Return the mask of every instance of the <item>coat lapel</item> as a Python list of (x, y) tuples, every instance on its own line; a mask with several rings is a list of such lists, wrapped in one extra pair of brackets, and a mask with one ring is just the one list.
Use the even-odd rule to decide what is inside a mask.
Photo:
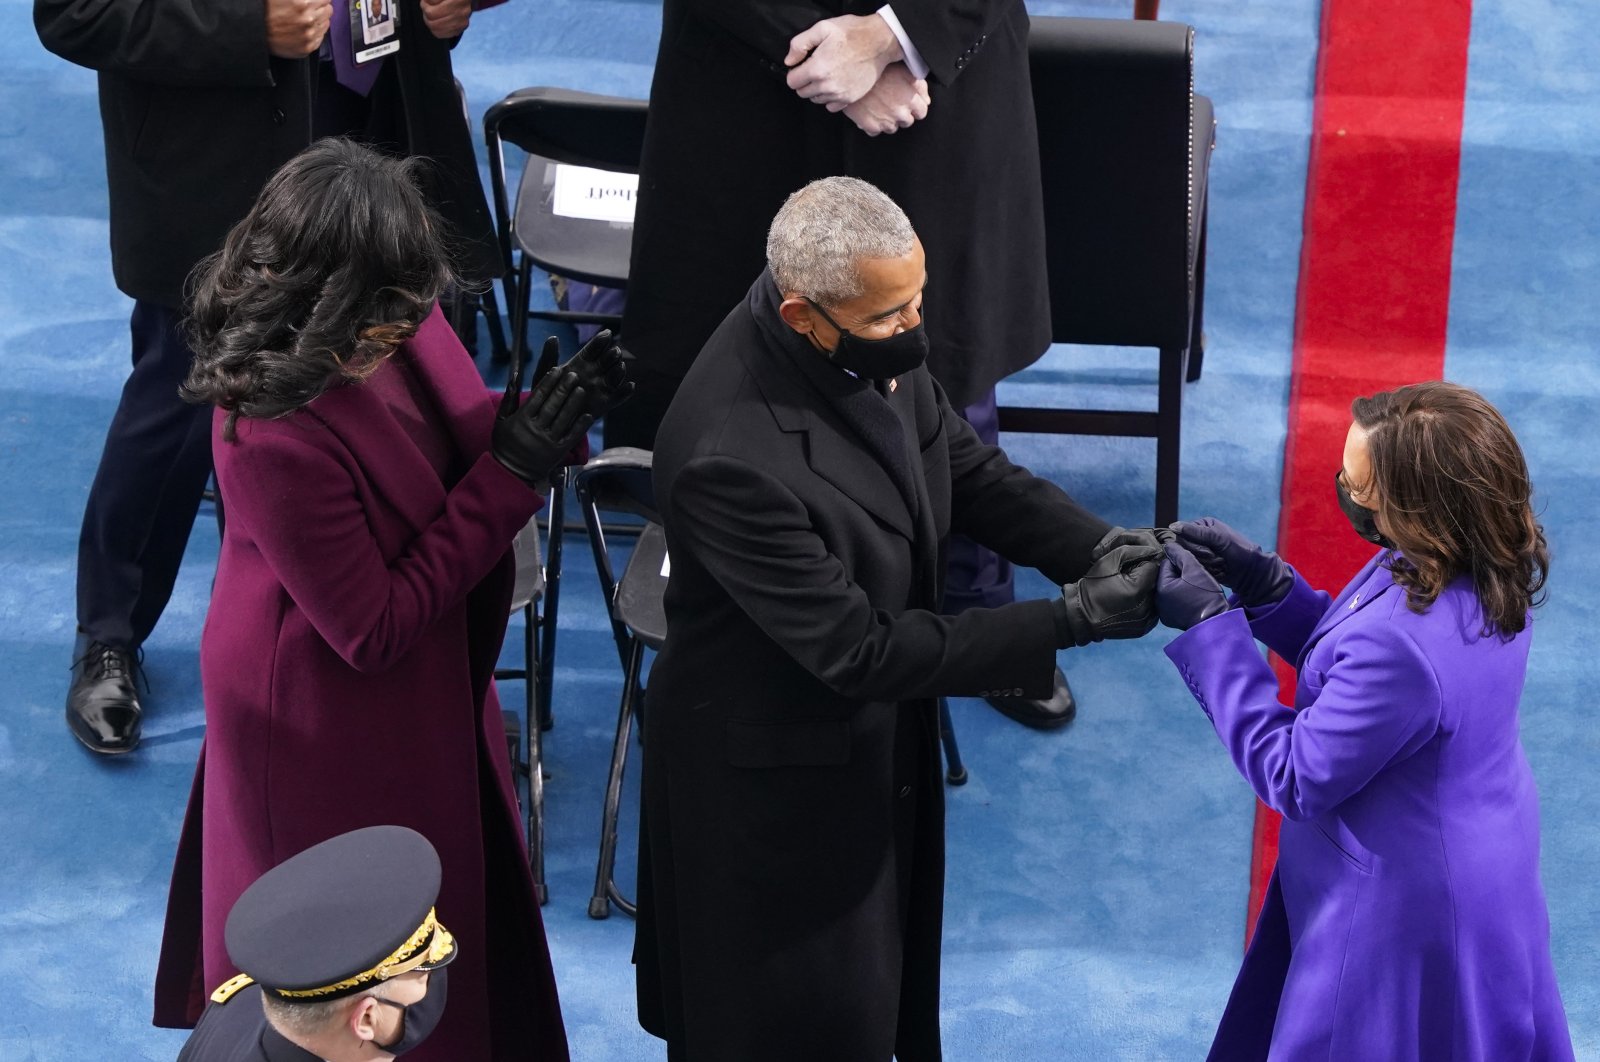
[(1306, 644), (1301, 656), (1302, 662), (1310, 651), (1326, 634), (1349, 618), (1362, 611), (1394, 589), (1392, 575), (1383, 562), (1388, 555), (1388, 551), (1380, 551), (1349, 582), (1319, 620)]
[(917, 538), (916, 525), (903, 493), (881, 461), (869, 456), (871, 451), (862, 435), (846, 421), (839, 407), (844, 400), (862, 397), (858, 394), (865, 385), (828, 365), (797, 335), (776, 319), (775, 290), (767, 273), (761, 274), (748, 296), (748, 307), (769, 346), (764, 350), (742, 354), (778, 425), (785, 433), (805, 433), (805, 454), (811, 470), (911, 542)]
[(494, 417), (494, 398), (486, 388), (471, 359), (437, 304), (421, 324), (416, 335), (406, 344), (419, 377), (428, 384), (460, 454), (468, 464), (489, 449)]
[[(419, 533), (435, 519), (445, 503), (445, 485), (378, 396), (359, 384), (340, 386), (318, 397), (308, 408), (352, 452), (372, 489), (383, 496), (406, 521), (413, 533)], [(428, 389), (461, 457), (468, 463), (487, 450), (493, 417), (490, 397), (467, 356), (436, 306), (405, 346), (415, 372)]]

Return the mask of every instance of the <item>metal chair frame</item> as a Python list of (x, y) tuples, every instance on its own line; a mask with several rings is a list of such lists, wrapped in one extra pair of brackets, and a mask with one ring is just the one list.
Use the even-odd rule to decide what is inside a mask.
[[(533, 310), (531, 284), (534, 267), (571, 279), (623, 289), (627, 284), (627, 261), (606, 263), (602, 270), (559, 259), (534, 246), (522, 221), (522, 187), (530, 180), (543, 181), (545, 166), (552, 163), (576, 165), (625, 173), (638, 173), (647, 102), (556, 88), (536, 87), (515, 91), (489, 108), (484, 121), (493, 204), (504, 267), (505, 302), (512, 316), (510, 357), (514, 359), (528, 347), (527, 322), (532, 318), (565, 323), (594, 323), (616, 328), (621, 324), (618, 315), (582, 311)], [(504, 150), (507, 140), (527, 152), (516, 208), (509, 202)], [(541, 362), (536, 368), (535, 377), (550, 366)]]
[(523, 668), (495, 668), (495, 680), (521, 680), (524, 684), (523, 721), (512, 766), (518, 797), (522, 804), (529, 863), (537, 901), (541, 906), (549, 900), (544, 871), (544, 853), (542, 732), (552, 725), (552, 696), (561, 582), (563, 517), (569, 469), (563, 468), (552, 476), (550, 502), (547, 508), (546, 547), (542, 555), (542, 584), (523, 605)]

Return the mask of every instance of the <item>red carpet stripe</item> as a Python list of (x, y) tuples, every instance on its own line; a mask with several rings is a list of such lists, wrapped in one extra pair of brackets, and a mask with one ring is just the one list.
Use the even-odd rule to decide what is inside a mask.
[[(1370, 555), (1370, 547), (1351, 532), (1335, 501), (1333, 480), (1339, 466), (1353, 397), (1442, 375), (1446, 332), (1471, 6), (1469, 0), (1324, 0), (1299, 284), (1279, 535), (1279, 551), (1315, 586), (1336, 591)], [(1252, 931), (1277, 854), (1278, 817), (1258, 805), (1253, 844), (1248, 932)], [(1277, 664), (1286, 703), (1293, 695), (1293, 671), (1281, 662)]]

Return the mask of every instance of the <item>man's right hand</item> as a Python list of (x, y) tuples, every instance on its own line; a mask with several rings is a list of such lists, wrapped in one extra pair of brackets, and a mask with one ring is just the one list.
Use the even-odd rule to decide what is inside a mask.
[(866, 135), (892, 134), (926, 117), (931, 100), (927, 81), (914, 77), (903, 62), (895, 62), (886, 67), (873, 87), (865, 96), (844, 108), (843, 113)]
[(1063, 619), (1072, 645), (1081, 646), (1107, 639), (1138, 638), (1153, 629), (1157, 621), (1155, 593), (1157, 579), (1164, 556), (1161, 547), (1144, 545), (1122, 545), (1111, 550), (1098, 559), (1079, 581), (1062, 586)]
[(319, 48), (328, 30), (333, 10), (332, 0), (264, 0), (269, 53), (275, 57), (289, 59), (303, 58)]

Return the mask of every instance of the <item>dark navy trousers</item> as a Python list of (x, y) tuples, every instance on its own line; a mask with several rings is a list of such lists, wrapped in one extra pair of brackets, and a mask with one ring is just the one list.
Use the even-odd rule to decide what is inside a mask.
[[(953, 614), (972, 607), (997, 607), (1014, 601), (1014, 570), (1010, 562), (964, 536), (951, 535), (947, 545), (946, 586), (943, 605), (944, 613)], [(998, 444), (999, 434), (996, 394), (992, 387), (978, 402), (959, 411), (984, 443)]]
[(190, 366), (191, 354), (179, 328), (179, 311), (139, 300), (131, 313), (132, 369), (107, 433), (99, 466), (89, 494), (80, 537), (77, 576), (77, 623), (91, 638), (119, 648), (136, 649), (148, 638), (169, 599), (211, 468), (210, 436), (213, 408), (184, 401), (177, 392)]

